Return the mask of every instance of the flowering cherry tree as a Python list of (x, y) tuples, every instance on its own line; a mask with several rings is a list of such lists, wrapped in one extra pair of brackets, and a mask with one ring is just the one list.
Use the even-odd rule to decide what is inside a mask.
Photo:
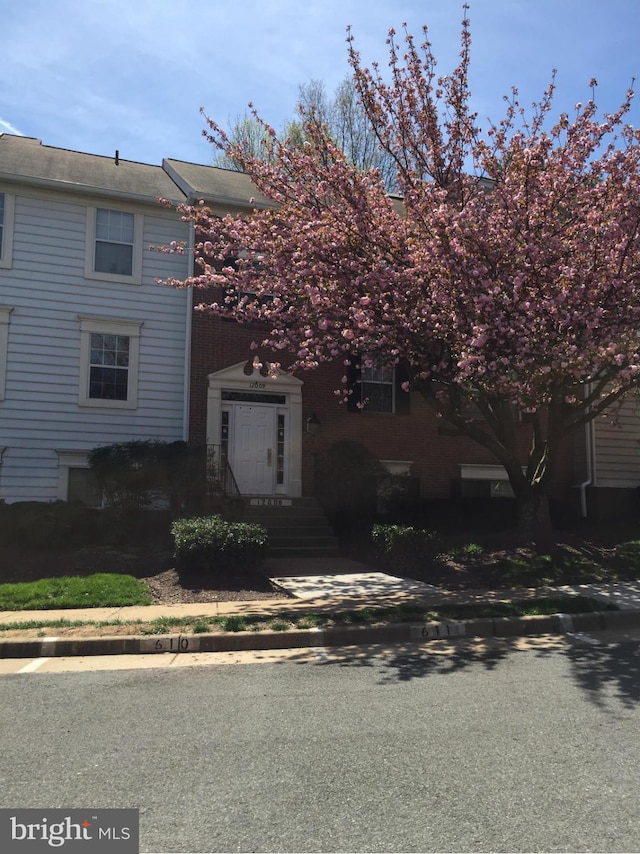
[[(522, 529), (548, 524), (548, 490), (563, 438), (606, 410), (637, 385), (640, 362), (640, 132), (624, 123), (633, 95), (631, 89), (615, 113), (599, 116), (593, 96), (569, 115), (551, 119), (554, 82), (528, 113), (521, 108), (515, 88), (506, 99), (504, 119), (482, 131), (469, 105), (470, 26), (462, 21), (460, 62), (451, 74), (439, 77), (427, 32), (420, 46), (407, 31), (399, 44), (393, 29), (388, 36), (389, 73), (364, 66), (349, 32), (348, 50), (357, 90), (383, 150), (394, 158), (399, 196), (390, 198), (377, 171), (363, 172), (351, 165), (312, 110), (304, 118), (304, 145), (291, 145), (262, 122), (274, 156), (261, 159), (230, 143), (220, 127), (209, 120), (211, 142), (240, 162), (267, 204), (251, 204), (251, 213), (216, 218), (203, 204), (182, 212), (197, 225), (200, 268), (184, 285), (222, 288), (228, 296), (201, 309), (245, 321), (266, 321), (269, 334), (257, 344), (293, 354), (292, 370), (312, 369), (327, 361), (345, 362), (351, 354), (407, 367), (410, 385), (451, 427), (487, 448), (505, 468), (519, 504)], [(529, 453), (521, 455), (518, 439), (520, 417), (530, 424)], [(345, 377), (339, 395), (349, 395)]]

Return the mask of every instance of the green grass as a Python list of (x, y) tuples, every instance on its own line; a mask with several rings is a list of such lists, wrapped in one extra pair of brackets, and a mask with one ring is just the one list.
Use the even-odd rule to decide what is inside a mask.
[(87, 576), (66, 576), (35, 581), (0, 585), (0, 610), (31, 610), (140, 605), (150, 604), (152, 597), (142, 581), (128, 575), (105, 573), (99, 573)]
[[(232, 615), (221, 618), (220, 624), (222, 631), (229, 632), (248, 631), (247, 617), (236, 615)], [(263, 618), (249, 618), (250, 622), (255, 623), (259, 619), (265, 619)]]
[[(177, 629), (196, 634), (219, 630), (223, 632), (260, 631), (268, 629), (275, 631), (287, 631), (293, 629), (325, 628), (337, 625), (349, 625), (358, 626), (405, 622), (432, 622), (453, 621), (484, 618), (515, 617), (561, 613), (586, 613), (605, 610), (618, 610), (615, 605), (607, 604), (582, 596), (557, 596), (509, 602), (490, 602), (423, 608), (409, 604), (331, 612), (301, 614), (293, 612), (283, 612), (277, 615), (254, 614), (204, 617), (161, 617), (148, 621), (130, 621), (141, 635), (165, 635)], [(88, 625), (103, 627), (124, 624), (121, 619), (110, 621), (74, 621), (59, 619), (52, 620), (0, 623), (0, 633), (13, 629), (50, 629)]]
[(580, 613), (588, 613), (605, 610), (618, 610), (617, 606), (600, 602), (583, 596), (562, 596), (558, 597), (542, 597), (537, 599), (512, 602), (478, 603), (466, 605), (450, 606), (444, 606), (431, 612), (435, 619), (445, 618), (450, 619), (467, 619), (501, 617), (514, 617), (540, 615), (549, 615), (559, 613), (575, 614)]
[(515, 587), (537, 586), (546, 584), (550, 585), (573, 582), (597, 582), (607, 578), (607, 570), (595, 562), (582, 556), (562, 556), (554, 557), (548, 554), (536, 554), (525, 557), (508, 559), (498, 571), (499, 577), (495, 580), (499, 583)]
[(453, 559), (462, 558), (468, 558), (479, 557), (484, 551), (484, 547), (476, 543), (471, 542), (453, 549), (446, 553)]
[(191, 629), (192, 633), (197, 634), (206, 633), (210, 632), (211, 628), (211, 623), (203, 620), (198, 620), (192, 625)]

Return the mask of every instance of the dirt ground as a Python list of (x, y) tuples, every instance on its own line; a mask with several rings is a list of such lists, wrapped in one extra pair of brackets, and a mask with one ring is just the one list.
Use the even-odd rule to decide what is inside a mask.
[[(640, 574), (636, 563), (622, 560), (615, 547), (621, 535), (588, 539), (581, 533), (564, 533), (542, 541), (524, 541), (515, 534), (490, 537), (481, 540), (468, 537), (445, 543), (424, 563), (395, 573), (453, 590), (476, 588), (501, 588), (637, 578)], [(152, 543), (138, 548), (93, 547), (66, 551), (49, 551), (0, 547), (0, 583), (26, 581), (47, 577), (100, 572), (122, 572), (141, 578), (150, 589), (154, 603), (165, 604), (258, 600), (279, 597), (283, 594), (275, 590), (264, 573), (256, 572), (227, 575), (200, 574), (185, 576), (174, 569), (171, 551), (164, 544), (156, 546)], [(346, 551), (349, 557), (375, 566), (373, 555), (356, 546)]]

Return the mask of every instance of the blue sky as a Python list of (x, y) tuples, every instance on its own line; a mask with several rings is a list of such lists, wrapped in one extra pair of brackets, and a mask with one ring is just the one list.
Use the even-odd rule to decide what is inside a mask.
[[(278, 128), (293, 114), (300, 83), (321, 79), (331, 93), (348, 72), (345, 28), (351, 24), (363, 61), (386, 65), (386, 34), (391, 25), (399, 31), (404, 20), (416, 37), (427, 23), (441, 73), (448, 73), (456, 64), (463, 3), (453, 0), (27, 0), (0, 0), (0, 131), (40, 138), (45, 144), (110, 156), (118, 148), (121, 158), (159, 164), (164, 156), (210, 164), (215, 153), (201, 135), (204, 124), (199, 107), (225, 126), (243, 114), (251, 100), (262, 116)], [(503, 116), (502, 96), (517, 84), (524, 104), (540, 97), (554, 68), (558, 69), (556, 111), (568, 110), (590, 96), (589, 80), (598, 78), (597, 100), (602, 109), (615, 110), (634, 76), (640, 80), (640, 0), (470, 0), (472, 47), (471, 89), (480, 126)], [(640, 127), (640, 91), (629, 121)]]

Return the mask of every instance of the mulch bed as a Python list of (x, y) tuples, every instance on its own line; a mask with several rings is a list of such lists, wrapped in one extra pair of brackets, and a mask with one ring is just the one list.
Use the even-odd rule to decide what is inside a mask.
[[(454, 547), (445, 549), (422, 567), (398, 574), (452, 590), (480, 588), (503, 588), (539, 585), (623, 580), (640, 577), (640, 571), (623, 563), (616, 557), (614, 544), (621, 539), (587, 540), (581, 533), (560, 535), (554, 538), (532, 542), (510, 534), (481, 539), (470, 537), (460, 541), (460, 545), (470, 541), (482, 543), (482, 553), (464, 556)], [(122, 572), (143, 579), (151, 591), (154, 602), (167, 604), (257, 600), (283, 597), (282, 591), (276, 591), (266, 575), (260, 572), (244, 573), (223, 576), (204, 573), (187, 576), (174, 570), (171, 550), (164, 544), (153, 543), (137, 548), (96, 547), (62, 551), (0, 547), (0, 583), (27, 581), (64, 575), (81, 575), (99, 572)], [(513, 560), (535, 561), (539, 555), (552, 555), (555, 575), (551, 578), (537, 577), (535, 568), (526, 578), (513, 576)], [(374, 567), (373, 557), (360, 547), (348, 556)], [(547, 572), (547, 566), (543, 565), (541, 572)]]

